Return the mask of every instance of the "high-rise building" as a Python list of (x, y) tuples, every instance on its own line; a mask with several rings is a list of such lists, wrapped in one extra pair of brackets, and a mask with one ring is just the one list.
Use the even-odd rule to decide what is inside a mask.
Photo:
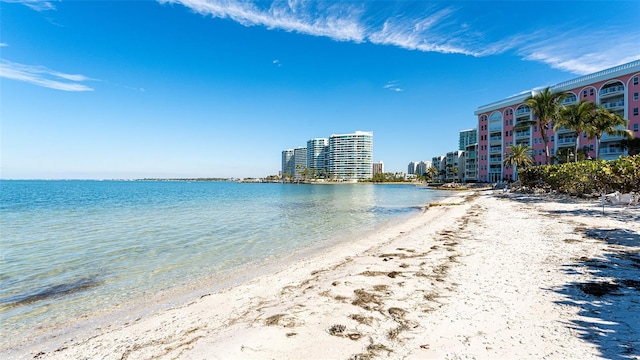
[(372, 176), (374, 176), (378, 174), (383, 174), (384, 172), (384, 165), (382, 161), (375, 163), (372, 164)]
[(444, 177), (446, 169), (446, 157), (444, 156), (437, 156), (432, 158), (432, 163), (431, 161), (432, 167), (434, 167), (437, 171), (437, 175), (435, 180), (442, 181), (444, 181)]
[(459, 146), (458, 150), (462, 150), (464, 151), (468, 145), (476, 144), (477, 142), (477, 129), (473, 128), (475, 129), (469, 129), (460, 131), (459, 134)]
[(428, 172), (428, 168), (432, 167), (431, 166), (431, 161), (421, 161), (416, 164), (414, 174), (420, 176), (422, 176)]
[(328, 164), (329, 172), (334, 179), (347, 180), (356, 180), (372, 178), (373, 148), (373, 132), (356, 131), (355, 133), (347, 134), (334, 134), (329, 137), (329, 162)]
[[(545, 148), (540, 129), (536, 124), (521, 129), (518, 124), (525, 121), (536, 121), (530, 108), (525, 101), (528, 97), (536, 95), (541, 89), (535, 89), (477, 108), (475, 114), (478, 118), (478, 181), (495, 182), (506, 179), (515, 179), (515, 168), (505, 167), (503, 162), (510, 145), (527, 145), (531, 147), (533, 160), (538, 165), (546, 162)], [(632, 131), (636, 138), (640, 135), (639, 95), (640, 91), (640, 59), (635, 61), (557, 84), (549, 88), (554, 93), (564, 93), (566, 97), (562, 104), (567, 105), (583, 100), (592, 102), (620, 115), (627, 120), (627, 129)], [(579, 149), (588, 157), (594, 158), (599, 154), (601, 159), (610, 160), (626, 153), (621, 137), (606, 134), (601, 138), (600, 149), (595, 139), (589, 139), (585, 132), (576, 138), (573, 130), (563, 128), (553, 131), (553, 123), (546, 133), (546, 141), (549, 147), (551, 156), (557, 155), (559, 150), (573, 151), (577, 143)]]
[(412, 175), (416, 174), (416, 171), (418, 163), (413, 161), (408, 164), (407, 173), (407, 174)]
[(327, 138), (315, 138), (307, 141), (307, 165), (310, 169), (310, 171), (314, 172), (318, 175), (328, 175), (328, 150), (329, 150)]
[(462, 182), (477, 182), (477, 148), (478, 142), (477, 129), (474, 128), (460, 131), (459, 138), (459, 150), (464, 150), (464, 160), (462, 164)]
[(307, 170), (307, 148), (305, 147), (294, 148), (294, 165), (295, 163), (294, 176), (296, 180), (301, 179), (304, 171)]
[(288, 149), (282, 151), (282, 177), (284, 178), (288, 176), (286, 175), (293, 176), (295, 175), (295, 168), (294, 149)]

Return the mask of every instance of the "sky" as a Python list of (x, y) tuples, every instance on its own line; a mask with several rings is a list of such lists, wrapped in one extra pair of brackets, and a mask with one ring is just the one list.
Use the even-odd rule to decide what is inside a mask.
[(374, 131), (374, 162), (384, 161), (386, 172), (407, 171), (408, 164), (457, 150), (459, 131), (478, 126), (474, 111), (481, 106), (530, 89), (555, 84), (640, 58), (640, 1), (324, 1), (145, 0), (79, 1), (1, 0), (0, 5), (0, 179), (99, 179), (225, 177), (264, 177), (281, 171), (281, 151), (306, 145), (308, 139), (361, 131)]

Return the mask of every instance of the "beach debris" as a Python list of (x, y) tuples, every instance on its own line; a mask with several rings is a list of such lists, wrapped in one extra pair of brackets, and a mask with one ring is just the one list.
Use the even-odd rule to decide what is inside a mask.
[(273, 315), (265, 319), (265, 324), (268, 326), (273, 326), (278, 325), (281, 319), (287, 315), (285, 314), (275, 314), (277, 315)]
[(636, 194), (632, 192), (624, 194), (617, 191), (614, 192), (609, 194), (602, 194), (601, 202), (604, 206), (605, 203), (615, 205), (637, 205), (640, 200), (640, 195)]
[(395, 278), (399, 275), (401, 275), (401, 272), (394, 271), (387, 273), (387, 276), (391, 278)]
[(362, 334), (358, 333), (350, 333), (345, 336), (347, 337), (351, 340), (355, 341), (359, 340), (362, 336)]
[(392, 340), (398, 337), (399, 334), (403, 331), (408, 329), (407, 325), (405, 324), (400, 324), (400, 325), (394, 328), (389, 330), (387, 333), (387, 337)]
[(386, 292), (388, 289), (388, 285), (383, 284), (373, 285), (373, 290), (380, 292)]
[(359, 306), (366, 310), (370, 310), (372, 308), (368, 304), (372, 303), (377, 305), (381, 305), (382, 303), (380, 296), (366, 291), (363, 289), (355, 289), (354, 293), (356, 297), (352, 302), (352, 305)]
[(335, 324), (331, 326), (327, 331), (330, 335), (335, 336), (340, 335), (345, 331), (346, 327), (345, 325), (339, 324)]
[(370, 316), (366, 316), (358, 314), (352, 314), (348, 317), (350, 318), (355, 321), (356, 321), (361, 324), (366, 325), (372, 325), (374, 318)]

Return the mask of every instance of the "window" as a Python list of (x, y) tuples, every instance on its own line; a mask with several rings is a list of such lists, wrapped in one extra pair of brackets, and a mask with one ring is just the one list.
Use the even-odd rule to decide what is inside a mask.
[(636, 116), (639, 114), (639, 107), (638, 109), (637, 107), (633, 109), (633, 115)]
[(636, 101), (639, 99), (639, 94), (638, 92), (634, 92), (633, 96), (633, 100)]
[(639, 77), (637, 76), (633, 78), (633, 85), (638, 85), (639, 81)]
[(594, 90), (592, 87), (589, 92), (589, 95), (592, 96), (594, 95)]
[(638, 132), (639, 130), (639, 123), (638, 125), (637, 123), (633, 125), (633, 130), (634, 132)]
[(583, 90), (582, 95), (583, 97), (587, 97), (587, 91), (585, 90)]

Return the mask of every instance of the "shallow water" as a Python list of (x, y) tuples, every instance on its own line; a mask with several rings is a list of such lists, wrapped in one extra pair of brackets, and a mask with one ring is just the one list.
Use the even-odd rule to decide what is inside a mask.
[(1, 231), (0, 282), (0, 313), (3, 330), (14, 335), (31, 327), (54, 324), (169, 289), (194, 283), (204, 278), (221, 277), (234, 271), (266, 260), (283, 258), (305, 249), (328, 246), (416, 212), (425, 204), (448, 194), (407, 185), (325, 185), (243, 184), (228, 182), (63, 181), (0, 181), (0, 227)]

